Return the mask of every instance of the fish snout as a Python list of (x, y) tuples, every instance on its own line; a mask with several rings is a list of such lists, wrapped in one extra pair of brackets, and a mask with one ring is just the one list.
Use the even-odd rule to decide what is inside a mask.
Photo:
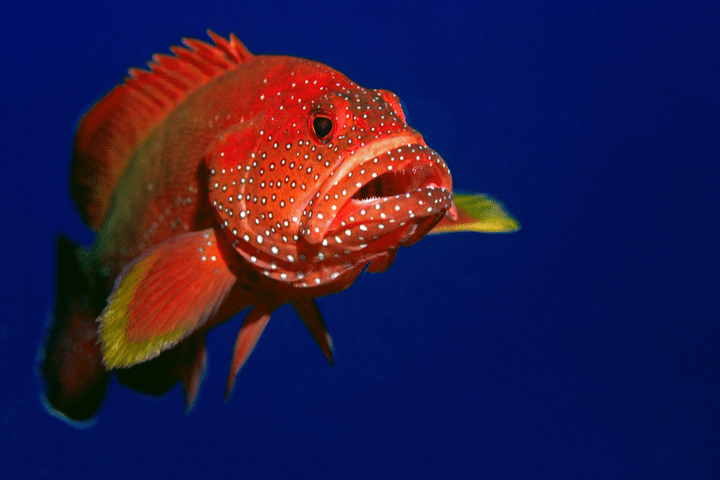
[(360, 148), (339, 165), (320, 189), (301, 228), (301, 234), (304, 241), (324, 252), (325, 256), (337, 257), (361, 250), (377, 252), (413, 243), (421, 238), (446, 214), (453, 215), (452, 179), (449, 169), (440, 155), (426, 145), (419, 134), (413, 132), (369, 144)]

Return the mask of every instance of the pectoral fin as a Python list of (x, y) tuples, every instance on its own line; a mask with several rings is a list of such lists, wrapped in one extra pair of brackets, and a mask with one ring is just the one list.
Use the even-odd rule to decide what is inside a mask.
[(105, 308), (98, 319), (100, 323), (99, 334), (104, 365), (109, 369), (127, 367), (152, 359), (203, 326), (215, 313), (233, 286), (235, 277), (221, 254), (214, 229), (208, 229), (176, 236), (148, 250), (126, 267), (119, 276)]
[(469, 232), (500, 233), (507, 233), (516, 231), (520, 229), (520, 225), (518, 221), (505, 211), (501, 203), (483, 194), (455, 194), (454, 203), (457, 208), (458, 220), (451, 220), (444, 217), (429, 233)]

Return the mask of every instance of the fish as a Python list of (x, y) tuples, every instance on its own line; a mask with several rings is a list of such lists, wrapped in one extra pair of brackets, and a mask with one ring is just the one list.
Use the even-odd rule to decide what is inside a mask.
[(208, 30), (212, 43), (186, 38), (168, 54), (153, 55), (147, 69), (130, 69), (127, 78), (86, 112), (77, 127), (71, 167), (71, 195), (85, 223), (97, 234), (93, 245), (81, 247), (65, 237), (58, 238), (55, 303), (39, 353), (39, 373), (44, 383), (44, 403), (49, 412), (71, 423), (91, 421), (101, 407), (111, 377), (141, 393), (158, 396), (182, 382), (188, 411), (195, 403), (207, 363), (205, 340), (208, 330), (249, 309), (236, 339), (226, 389), (228, 398), (238, 373), (258, 341), (274, 310), (285, 304), (292, 304), (329, 363), (333, 365), (333, 344), (315, 299), (347, 289), (362, 271), (383, 272), (391, 266), (400, 247), (408, 247), (432, 232), (516, 232), (520, 225), (497, 200), (483, 194), (453, 194), (451, 170), (440, 155), (427, 146), (421, 134), (408, 125), (399, 97), (388, 90), (363, 88), (334, 69), (314, 61), (290, 56), (254, 55), (232, 33), (226, 38)]

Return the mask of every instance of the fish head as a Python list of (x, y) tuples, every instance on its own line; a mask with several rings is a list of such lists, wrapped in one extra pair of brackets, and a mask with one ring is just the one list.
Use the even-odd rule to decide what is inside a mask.
[(408, 125), (398, 97), (390, 91), (365, 89), (338, 72), (315, 62), (293, 59), (299, 62), (292, 69), (266, 78), (257, 110), (264, 113), (245, 132), (233, 132), (227, 142), (223, 140), (208, 163), (210, 174), (210, 197), (235, 250), (267, 277), (302, 288), (323, 287), (334, 283), (339, 289), (347, 287), (367, 264), (373, 272), (389, 268), (400, 245), (407, 246), (419, 240), (445, 216), (455, 219), (451, 174), (443, 159), (427, 145), (420, 134)]

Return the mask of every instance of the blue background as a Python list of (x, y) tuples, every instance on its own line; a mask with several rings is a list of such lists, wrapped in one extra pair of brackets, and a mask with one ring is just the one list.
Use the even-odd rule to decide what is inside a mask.
[[(450, 2), (157, 2), (20, 2), (5, 8), (0, 32), (3, 48), (0, 90), (4, 173), (0, 197), (3, 225), (0, 309), (0, 479), (13, 478), (554, 478), (718, 478), (720, 474), (720, 352), (717, 164), (720, 159), (720, 21), (717, 2), (483, 1), (474, 6)], [(224, 36), (234, 31), (253, 53), (293, 54), (328, 63), (365, 87), (395, 90), (406, 104), (409, 121), (450, 164), (456, 188), (491, 193), (522, 221), (522, 231), (509, 235), (459, 234), (427, 238), (401, 253), (388, 273), (362, 275), (349, 291), (319, 300), (336, 346), (336, 366), (331, 369), (291, 308), (277, 311), (239, 379), (230, 402), (223, 402), (224, 386), (239, 317), (213, 330), (209, 340), (210, 366), (195, 410), (185, 416), (180, 388), (160, 400), (143, 397), (113, 383), (95, 426), (78, 431), (46, 413), (40, 402), (41, 383), (35, 374), (36, 353), (53, 293), (55, 237), (61, 232), (87, 244), (91, 239), (69, 199), (69, 157), (74, 129), (82, 113), (121, 80), (129, 67), (138, 66), (187, 35), (205, 39), (208, 26)]]

